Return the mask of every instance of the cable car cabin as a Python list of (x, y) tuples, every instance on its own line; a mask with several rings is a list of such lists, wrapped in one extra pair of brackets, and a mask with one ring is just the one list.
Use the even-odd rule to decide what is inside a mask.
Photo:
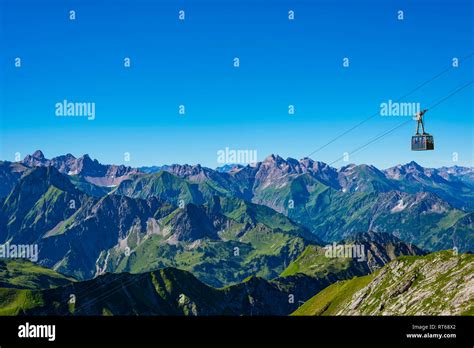
[(434, 150), (434, 140), (432, 135), (414, 135), (416, 136), (412, 136), (411, 148), (413, 151), (417, 151)]

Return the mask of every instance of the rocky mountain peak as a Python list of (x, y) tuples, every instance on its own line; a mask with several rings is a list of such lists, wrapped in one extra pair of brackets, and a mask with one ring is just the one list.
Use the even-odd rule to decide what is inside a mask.
[(268, 156), (267, 156), (262, 163), (272, 165), (276, 164), (276, 165), (280, 164), (285, 163), (285, 160), (281, 157), (278, 155), (272, 154)]
[(36, 150), (32, 155), (33, 158), (40, 160), (44, 160), (45, 158), (43, 152), (40, 150)]
[(415, 171), (420, 172), (424, 172), (424, 168), (417, 163), (418, 162), (412, 161), (403, 166), (406, 171), (413, 172)]

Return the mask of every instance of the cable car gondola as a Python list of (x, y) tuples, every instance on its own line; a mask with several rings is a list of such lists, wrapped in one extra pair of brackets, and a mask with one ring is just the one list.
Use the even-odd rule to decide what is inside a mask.
[[(434, 140), (433, 136), (425, 132), (424, 128), (423, 119), (423, 115), (429, 110), (425, 109), (425, 110), (421, 111), (416, 114), (416, 119), (417, 123), (416, 134), (412, 138), (411, 143), (411, 147), (412, 151), (419, 151), (434, 150)], [(419, 133), (420, 124), (422, 129), (422, 134)]]

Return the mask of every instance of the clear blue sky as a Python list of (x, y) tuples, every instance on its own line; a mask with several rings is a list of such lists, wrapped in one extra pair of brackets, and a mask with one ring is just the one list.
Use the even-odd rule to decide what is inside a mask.
[[(217, 151), (223, 148), (257, 150), (259, 161), (271, 153), (297, 158), (304, 157), (336, 135), (377, 111), (381, 102), (396, 99), (449, 66), (453, 57), (462, 57), (474, 51), (473, 2), (469, 0), (368, 1), (312, 0), (248, 0), (76, 1), (0, 0), (0, 159), (13, 161), (16, 151), (23, 156), (40, 148), (48, 158), (69, 152), (77, 156), (86, 153), (104, 163), (124, 163), (123, 152), (131, 153), (131, 166), (173, 163), (199, 163), (211, 167), (217, 166)], [(416, 154), (409, 149), (414, 122), (350, 158), (350, 162), (373, 164), (382, 168), (414, 160), (425, 166), (473, 165), (473, 85), (426, 114), (427, 131), (435, 135), (436, 151)], [(317, 160), (331, 162), (402, 121), (400, 117), (377, 117), (313, 156)], [(472, 58), (404, 100), (427, 106), (462, 83), (474, 79)], [(81, 119), (55, 117), (55, 104), (65, 99), (75, 102), (96, 102), (96, 120)], [(123, 68), (123, 57), (131, 57), (131, 69)], [(14, 57), (22, 57), (22, 68), (14, 68)], [(186, 21), (178, 21), (179, 9), (186, 10)], [(288, 104), (296, 105), (296, 115), (288, 115)], [(186, 105), (186, 116), (178, 115), (179, 104)], [(241, 68), (233, 68), (233, 57), (240, 57)], [(343, 57), (350, 57), (350, 68), (342, 68)], [(76, 10), (76, 21), (69, 21), (69, 10)], [(287, 19), (289, 9), (295, 10), (295, 21)], [(404, 21), (397, 20), (397, 10), (404, 10)], [(452, 152), (459, 153), (459, 162), (452, 162)]]

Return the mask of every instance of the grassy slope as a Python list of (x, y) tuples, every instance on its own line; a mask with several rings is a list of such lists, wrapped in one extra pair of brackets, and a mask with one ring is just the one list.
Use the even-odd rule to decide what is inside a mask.
[[(88, 281), (72, 283), (63, 287), (40, 291), (11, 289), (0, 289), (0, 315), (16, 315), (20, 314), (41, 315), (210, 315), (227, 314), (238, 315), (242, 304), (232, 300), (245, 298), (246, 291), (239, 286), (222, 289), (215, 289), (207, 286), (199, 281), (190, 273), (172, 268), (168, 268), (157, 271), (141, 274), (108, 274)], [(77, 300), (74, 304), (69, 303), (70, 294), (74, 294)], [(242, 293), (243, 297), (238, 295)]]
[(244, 240), (234, 240), (220, 241), (202, 240), (191, 248), (182, 243), (175, 245), (167, 244), (161, 235), (152, 235), (134, 249), (129, 257), (124, 257), (123, 251), (116, 249), (112, 250), (110, 256), (109, 271), (124, 272), (139, 273), (165, 267), (174, 267), (190, 271), (207, 284), (218, 287), (239, 282), (251, 275), (257, 275), (268, 279), (277, 276), (283, 269), (284, 262), (286, 258), (294, 257), (304, 249), (305, 242), (300, 238), (283, 233), (260, 230), (254, 228), (246, 233)]
[(350, 280), (340, 281), (327, 287), (305, 303), (291, 315), (335, 315), (350, 298), (358, 291), (369, 284), (374, 278), (375, 273), (373, 274), (361, 277), (356, 277)]
[(42, 267), (28, 261), (18, 260), (0, 260), (0, 288), (7, 288), (32, 289), (39, 289), (50, 288), (63, 285), (73, 281), (73, 279), (60, 274), (50, 269)]
[[(357, 294), (358, 298), (363, 297), (361, 304), (358, 308), (358, 313), (367, 315), (382, 314), (383, 307), (391, 309), (391, 314), (400, 315), (440, 314), (444, 311), (454, 311), (464, 315), (474, 315), (474, 298), (467, 299), (467, 305), (459, 310), (453, 308), (454, 298), (458, 299), (457, 289), (469, 281), (472, 283), (472, 274), (474, 262), (474, 254), (461, 254), (455, 257), (451, 251), (442, 251), (421, 257), (417, 256), (403, 256), (385, 266), (381, 269), (369, 275), (335, 283), (321, 291), (305, 303), (291, 315), (326, 315), (349, 314), (348, 305), (356, 301), (355, 294), (362, 289), (367, 290)], [(394, 290), (400, 285), (407, 284), (408, 278), (410, 283), (408, 289), (403, 290), (401, 294), (394, 295)], [(407, 302), (411, 304), (399, 312), (393, 311), (393, 308), (403, 308)], [(432, 269), (434, 274), (426, 274), (426, 269)], [(372, 288), (374, 280), (377, 280), (377, 285)]]
[(326, 275), (329, 273), (338, 273), (349, 270), (352, 264), (352, 259), (348, 258), (329, 258), (325, 256), (325, 248), (318, 246), (310, 245), (299, 255), (297, 259), (290, 264), (281, 274), (281, 276), (290, 276), (300, 272), (310, 276), (319, 277)]

